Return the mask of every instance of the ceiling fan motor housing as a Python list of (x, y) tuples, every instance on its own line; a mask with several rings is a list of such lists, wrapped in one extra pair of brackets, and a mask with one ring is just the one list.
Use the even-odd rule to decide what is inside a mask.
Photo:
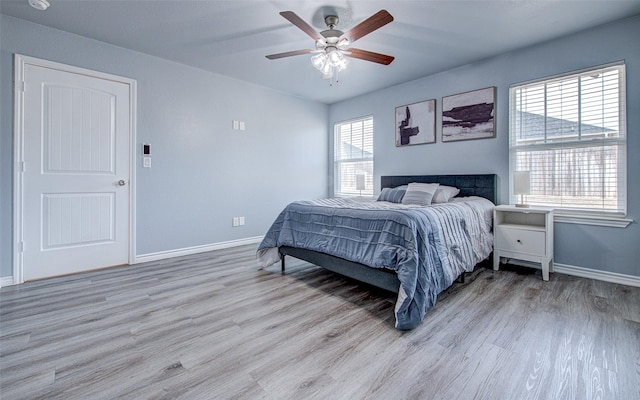
[[(339, 18), (333, 15), (325, 16), (325, 23), (329, 29), (320, 32), (324, 39), (318, 40), (316, 43), (316, 48), (319, 50), (324, 50), (330, 47), (336, 48), (338, 44), (340, 36), (343, 36), (344, 32), (333, 28), (338, 24)], [(346, 49), (348, 45), (348, 41), (345, 39), (343, 39), (344, 43), (340, 43), (340, 50)]]
[(336, 39), (343, 35), (343, 32), (339, 30), (331, 29), (327, 30), (325, 30), (319, 33), (322, 35), (322, 36), (328, 39), (331, 38), (336, 38)]
[(339, 18), (334, 15), (330, 15), (325, 17), (325, 22), (328, 28), (330, 28), (319, 33), (325, 38), (328, 45), (334, 45), (338, 42), (338, 38), (339, 38), (345, 33), (341, 31), (333, 28), (339, 23)]
[(334, 15), (329, 15), (325, 17), (325, 23), (330, 30), (334, 30), (332, 29), (338, 24), (339, 20), (338, 16)]

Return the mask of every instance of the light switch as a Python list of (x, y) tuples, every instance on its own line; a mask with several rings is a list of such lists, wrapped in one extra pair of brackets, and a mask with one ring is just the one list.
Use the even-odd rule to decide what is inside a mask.
[(151, 157), (143, 157), (143, 167), (146, 168), (150, 168), (151, 166)]

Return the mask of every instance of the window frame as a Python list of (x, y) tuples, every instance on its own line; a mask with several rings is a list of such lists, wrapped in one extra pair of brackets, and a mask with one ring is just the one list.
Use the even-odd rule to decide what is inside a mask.
[[(628, 195), (626, 190), (628, 166), (627, 157), (627, 147), (628, 136), (626, 124), (627, 109), (626, 104), (626, 68), (624, 60), (524, 82), (511, 84), (509, 90), (509, 203), (514, 204), (518, 201), (513, 189), (513, 174), (517, 167), (516, 162), (516, 153), (524, 151), (532, 153), (536, 151), (552, 149), (554, 150), (586, 148), (594, 148), (614, 141), (617, 150), (622, 156), (616, 169), (616, 176), (618, 199), (619, 206), (617, 210), (577, 208), (554, 206), (555, 222), (572, 223), (603, 226), (622, 227), (628, 226), (633, 220), (626, 218), (628, 207)], [(523, 116), (518, 114), (516, 100), (516, 93), (528, 87), (544, 84), (546, 88), (551, 84), (575, 78), (579, 81), (581, 77), (595, 72), (614, 68), (618, 69), (618, 112), (620, 137), (612, 140), (605, 137), (593, 140), (575, 140), (552, 142), (547, 141), (547, 125), (548, 118), (553, 118), (547, 112), (551, 100), (545, 89), (543, 96), (544, 118), (545, 122), (544, 133), (545, 139), (543, 143), (539, 143), (519, 145), (515, 143), (516, 135), (516, 119)], [(581, 88), (578, 88), (578, 107), (580, 111), (583, 104)], [(529, 201), (533, 206), (536, 202)], [(562, 111), (566, 110), (563, 104)]]
[[(374, 130), (374, 123), (373, 114), (334, 123), (333, 142), (333, 196), (338, 197), (369, 196), (373, 196), (374, 186), (374, 154), (373, 150)], [(369, 155), (364, 157), (339, 158), (338, 153), (340, 149), (341, 141), (339, 136), (341, 127), (350, 124), (353, 131), (353, 124), (361, 123), (366, 124), (369, 120), (371, 124), (370, 135), (369, 139), (371, 144)], [(365, 189), (361, 191), (355, 189), (351, 191), (345, 190), (342, 186), (342, 166), (351, 163), (370, 163), (369, 171), (365, 171)], [(363, 125), (363, 132), (362, 136), (364, 141), (366, 135), (365, 128)], [(354, 172), (354, 183), (356, 178)]]

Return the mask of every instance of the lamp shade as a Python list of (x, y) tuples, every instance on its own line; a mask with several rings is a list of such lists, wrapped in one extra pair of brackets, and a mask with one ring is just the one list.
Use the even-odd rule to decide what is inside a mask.
[(519, 195), (526, 195), (530, 193), (530, 171), (514, 171), (513, 178), (513, 186), (514, 194)]
[(322, 70), (327, 62), (327, 57), (325, 53), (321, 52), (311, 57), (311, 62), (314, 67), (319, 70), (322, 71)]
[(28, 3), (34, 8), (38, 10), (44, 11), (45, 10), (50, 6), (50, 3), (46, 0), (28, 0)]
[(365, 190), (365, 175), (363, 174), (357, 174), (356, 177), (356, 190)]

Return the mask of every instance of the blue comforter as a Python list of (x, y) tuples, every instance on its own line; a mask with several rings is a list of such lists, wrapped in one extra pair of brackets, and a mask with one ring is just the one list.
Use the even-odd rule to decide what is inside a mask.
[(400, 288), (395, 308), (396, 328), (401, 330), (412, 329), (421, 322), (427, 310), (434, 305), (438, 294), (451, 285), (456, 278), (465, 271), (471, 271), (476, 264), (487, 257), (492, 250), (491, 217), (493, 204), (484, 198), (471, 197), (458, 201), (425, 207), (409, 206), (383, 202), (365, 202), (348, 199), (331, 199), (295, 202), (288, 205), (277, 218), (265, 236), (258, 249), (258, 263), (262, 268), (279, 261), (278, 247), (284, 245), (326, 253), (375, 268), (386, 268), (396, 271), (400, 282)]

